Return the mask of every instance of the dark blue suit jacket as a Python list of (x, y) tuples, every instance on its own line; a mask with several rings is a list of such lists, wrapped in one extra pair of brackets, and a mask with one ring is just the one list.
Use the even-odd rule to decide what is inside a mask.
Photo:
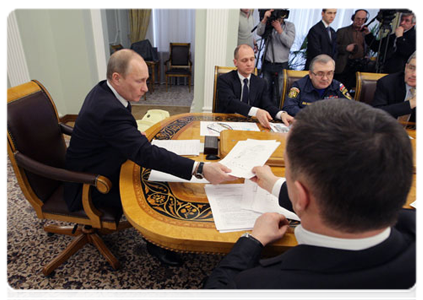
[(372, 106), (382, 109), (386, 111), (394, 117), (396, 118), (403, 115), (411, 114), (409, 122), (416, 122), (416, 108), (412, 109), (411, 108), (408, 101), (404, 101), (406, 94), (406, 85), (404, 81), (405, 72), (400, 72), (398, 73), (390, 74), (383, 77), (378, 80), (372, 104)]
[(216, 102), (218, 100), (216, 112), (221, 113), (238, 113), (247, 117), (252, 106), (266, 110), (275, 119), (276, 115), (280, 110), (279, 108), (273, 105), (270, 99), (270, 96), (266, 81), (263, 79), (251, 74), (250, 80), (249, 97), (249, 102), (248, 104), (241, 101), (241, 83), (236, 70), (234, 70), (226, 74), (220, 75), (217, 80), (217, 97)]
[(390, 236), (383, 242), (373, 247), (358, 251), (352, 251), (305, 245), (299, 245), (274, 258), (259, 260), (261, 252), (261, 247), (251, 239), (240, 238), (231, 251), (219, 264), (213, 272), (206, 283), (205, 288), (270, 289), (410, 289), (416, 282), (416, 227), (414, 210), (401, 210), (397, 224), (391, 230)]
[(326, 28), (322, 21), (320, 21), (313, 26), (309, 31), (307, 37), (307, 58), (305, 68), (308, 71), (311, 60), (315, 57), (321, 54), (326, 54), (335, 59), (336, 57), (337, 51), (336, 34), (335, 30), (331, 27), (330, 29), (331, 33), (332, 41), (330, 39)]
[[(136, 121), (128, 109), (124, 107), (114, 95), (106, 81), (102, 81), (92, 89), (86, 98), (76, 121), (66, 156), (66, 165), (69, 170), (87, 172), (106, 176), (113, 184), (112, 189), (109, 194), (103, 195), (99, 193), (94, 188), (92, 195), (94, 202), (96, 197), (118, 197), (114, 200), (120, 203), (119, 192), (119, 176), (121, 165), (128, 159), (144, 167), (166, 172), (190, 180), (194, 161), (182, 157), (158, 147), (151, 145), (147, 138), (138, 131)], [(82, 208), (82, 200), (81, 196), (82, 184), (68, 183), (65, 187), (65, 200), (70, 210), (74, 211)]]

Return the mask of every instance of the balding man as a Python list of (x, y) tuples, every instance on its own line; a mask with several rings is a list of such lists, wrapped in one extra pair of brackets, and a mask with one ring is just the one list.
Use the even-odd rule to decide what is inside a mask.
[(293, 118), (273, 104), (270, 99), (270, 94), (267, 83), (264, 79), (258, 77), (253, 74), (255, 67), (255, 57), (253, 48), (245, 43), (236, 47), (234, 54), (234, 58), (233, 62), (237, 69), (226, 74), (219, 76), (217, 80), (217, 112), (222, 113), (236, 113), (257, 118), (262, 126), (270, 129), (269, 120), (276, 119), (282, 120), (287, 127), (293, 120)]
[[(110, 58), (107, 68), (107, 79), (97, 84), (88, 94), (77, 118), (66, 156), (66, 165), (69, 170), (101, 174), (111, 180), (113, 186), (108, 194), (101, 194), (96, 189), (92, 190), (92, 199), (95, 206), (108, 207), (114, 210), (118, 213), (122, 211), (119, 189), (119, 176), (121, 165), (128, 159), (146, 168), (150, 168), (165, 172), (186, 179), (191, 179), (193, 174), (203, 176), (213, 184), (232, 179), (227, 173), (231, 170), (218, 163), (197, 163), (190, 159), (179, 156), (162, 148), (151, 145), (147, 138), (138, 130), (136, 121), (131, 113), (131, 107), (130, 102), (138, 102), (148, 90), (146, 82), (149, 76), (147, 65), (141, 56), (132, 50), (125, 49), (115, 52)], [(70, 183), (65, 186), (65, 199), (70, 211), (76, 211), (82, 209), (82, 202), (81, 198), (82, 184)], [(166, 254), (153, 252), (163, 262), (173, 265), (181, 263), (166, 258)], [(153, 246), (148, 244), (151, 251)]]

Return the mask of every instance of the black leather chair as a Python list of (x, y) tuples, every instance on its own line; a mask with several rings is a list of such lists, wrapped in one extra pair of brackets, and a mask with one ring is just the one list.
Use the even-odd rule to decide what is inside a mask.
[[(56, 233), (74, 236), (73, 240), (55, 259), (43, 267), (43, 273), (47, 276), (87, 243), (92, 243), (115, 269), (119, 268), (119, 262), (106, 246), (102, 240), (99, 234), (112, 232), (130, 227), (129, 222), (119, 222), (123, 213), (98, 207), (94, 207), (91, 198), (90, 191), (93, 186), (103, 193), (107, 193), (111, 188), (111, 182), (106, 178), (98, 174), (89, 174), (64, 170), (66, 147), (64, 135), (72, 135), (72, 127), (60, 123), (55, 105), (45, 87), (36, 80), (8, 89), (7, 110), (8, 108), (7, 120), (8, 154), (20, 187), (23, 193), (34, 209), (38, 218), (75, 223), (75, 226), (60, 226), (53, 224), (43, 226), (47, 233)], [(83, 210), (73, 212), (69, 211), (64, 199), (63, 185), (64, 181), (83, 183)]]
[(188, 79), (189, 92), (190, 92), (191, 84), (192, 68), (192, 64), (190, 56), (190, 43), (170, 43), (169, 52), (169, 59), (164, 62), (165, 69), (166, 92), (168, 87), (168, 79), (174, 77), (187, 77)]

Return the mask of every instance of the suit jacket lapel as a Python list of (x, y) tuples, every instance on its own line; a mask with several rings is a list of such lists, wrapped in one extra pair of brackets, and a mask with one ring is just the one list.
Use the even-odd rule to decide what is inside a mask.
[(256, 90), (257, 84), (257, 77), (253, 74), (251, 74), (250, 81), (249, 93), (250, 103), (248, 103), (252, 106), (257, 106), (258, 108), (258, 105), (254, 105), (257, 99), (256, 93), (257, 95), (257, 88)]
[(234, 70), (232, 74), (233, 74), (233, 82), (234, 90), (233, 88), (236, 97), (240, 100), (241, 98), (241, 84), (240, 80), (238, 76), (237, 70)]

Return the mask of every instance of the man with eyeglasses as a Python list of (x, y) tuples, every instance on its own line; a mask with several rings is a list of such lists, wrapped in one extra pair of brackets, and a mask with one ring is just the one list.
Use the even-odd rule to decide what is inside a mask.
[(310, 66), (309, 74), (294, 83), (286, 99), (283, 107), (283, 111), (286, 111), (289, 115), (294, 116), (303, 108), (319, 100), (337, 98), (344, 98), (351, 99), (351, 97), (344, 85), (338, 81), (333, 79), (335, 67), (335, 61), (329, 56), (325, 54), (322, 54), (317, 56), (311, 61)]
[(413, 53), (409, 58), (404, 69), (404, 71), (388, 75), (378, 80), (374, 98), (372, 104), (374, 107), (382, 109), (386, 111), (394, 117), (404, 122), (416, 122), (416, 53)]

